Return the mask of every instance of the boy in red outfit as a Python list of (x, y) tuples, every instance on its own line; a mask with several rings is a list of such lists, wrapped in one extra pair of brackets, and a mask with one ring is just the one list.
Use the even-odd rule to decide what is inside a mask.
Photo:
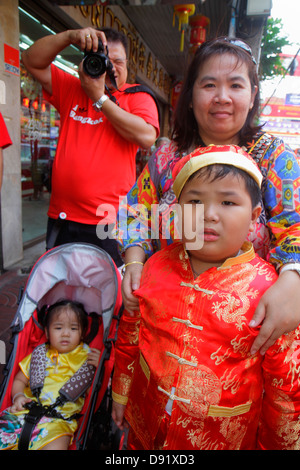
[[(140, 289), (135, 292), (140, 302), (140, 316), (133, 317), (125, 312), (118, 331), (115, 371), (113, 381), (113, 417), (120, 428), (129, 423), (128, 449), (209, 450), (299, 449), (299, 418), (300, 404), (299, 373), (300, 329), (282, 337), (262, 356), (258, 353), (251, 355), (249, 350), (258, 331), (248, 326), (261, 296), (277, 279), (275, 268), (255, 254), (251, 244), (246, 239), (260, 213), (260, 187), (262, 175), (252, 158), (237, 146), (211, 146), (197, 150), (180, 160), (174, 168), (174, 190), (183, 214), (183, 230), (182, 241), (174, 243), (151, 257), (144, 267)], [(202, 226), (195, 218), (196, 208), (200, 203), (204, 208), (204, 220)], [(193, 245), (185, 235), (194, 232), (201, 247)], [(184, 215), (188, 209), (192, 215), (190, 228), (185, 226), (188, 219)]]

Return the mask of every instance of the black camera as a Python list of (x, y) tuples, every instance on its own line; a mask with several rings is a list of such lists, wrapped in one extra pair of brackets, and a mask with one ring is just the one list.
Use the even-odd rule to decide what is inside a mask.
[(106, 55), (105, 53), (103, 45), (101, 40), (99, 38), (98, 45), (98, 50), (95, 52), (91, 50), (89, 51), (85, 51), (83, 61), (83, 68), (86, 74), (90, 75), (92, 77), (97, 78), (106, 72), (111, 73), (113, 68), (112, 64), (108, 57), (108, 48)]
[(113, 65), (108, 57), (108, 49), (106, 46), (106, 54), (104, 48), (102, 41), (98, 37), (98, 50), (95, 52), (91, 50), (89, 51), (84, 51), (83, 65), (83, 69), (85, 73), (94, 78), (98, 78), (106, 72), (113, 86), (113, 87), (117, 89), (117, 85), (115, 79), (113, 69)]

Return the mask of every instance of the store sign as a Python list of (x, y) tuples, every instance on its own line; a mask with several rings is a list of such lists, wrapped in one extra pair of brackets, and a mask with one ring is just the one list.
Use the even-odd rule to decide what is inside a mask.
[(20, 73), (19, 49), (16, 49), (12, 47), (7, 44), (4, 44), (4, 65), (5, 71), (11, 73), (15, 75), (19, 75)]
[[(52, 0), (52, 3), (59, 5), (65, 6), (74, 5), (74, 6), (79, 5), (83, 6), (88, 5), (100, 5), (98, 4), (105, 5), (110, 5), (108, 4), (115, 5), (127, 6), (129, 5), (136, 6), (143, 5), (143, 3), (136, 3), (136, 0)], [(147, 0), (147, 5), (154, 5), (161, 2), (159, 1), (161, 0)]]
[(92, 5), (96, 3), (96, 0), (52, 0), (52, 3), (59, 5), (67, 5), (65, 6), (72, 5)]
[(90, 21), (91, 25), (97, 28), (106, 27), (111, 27), (123, 32), (127, 37), (129, 44), (129, 76), (128, 74), (129, 83), (135, 83), (137, 74), (141, 75), (142, 79), (154, 90), (162, 95), (167, 101), (170, 93), (171, 81), (169, 76), (160, 64), (158, 60), (143, 41), (134, 27), (131, 23), (126, 27), (120, 18), (115, 14), (111, 8), (103, 5), (96, 5), (74, 6), (86, 20)]
[(300, 106), (300, 94), (290, 93), (288, 94), (286, 94), (285, 105)]
[[(266, 126), (268, 129), (268, 131), (275, 132), (277, 133), (280, 132), (287, 134), (298, 134), (300, 137), (300, 122), (295, 120), (282, 120), (284, 121), (278, 120), (271, 120), (267, 121)], [(265, 121), (262, 117), (261, 122), (261, 124), (266, 122)], [(265, 126), (264, 129), (265, 131)]]
[(286, 105), (268, 104), (263, 108), (262, 113), (261, 113), (263, 117), (275, 118), (300, 119), (300, 106), (294, 105)]

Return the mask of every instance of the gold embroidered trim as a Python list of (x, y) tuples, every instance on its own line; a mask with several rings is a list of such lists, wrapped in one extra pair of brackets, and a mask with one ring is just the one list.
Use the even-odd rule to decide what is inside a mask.
[(159, 386), (158, 385), (158, 390), (162, 392), (168, 396), (169, 398), (170, 399), (174, 401), (174, 400), (182, 402), (188, 404), (190, 404), (191, 400), (190, 399), (186, 399), (178, 397), (175, 395), (168, 392)]
[(210, 291), (206, 289), (200, 288), (200, 286), (196, 284), (186, 283), (181, 281), (180, 286), (189, 287), (190, 287), (198, 291), (200, 291), (208, 295), (213, 295), (214, 293), (214, 291)]
[(251, 401), (244, 404), (233, 407), (228, 407), (213, 405), (210, 406), (208, 412), (208, 416), (217, 417), (231, 417), (240, 415), (246, 413), (250, 410), (252, 402)]
[(244, 263), (249, 262), (255, 257), (255, 252), (253, 246), (251, 242), (246, 241), (243, 245), (241, 249), (242, 249), (242, 253), (240, 255), (230, 258), (227, 259), (222, 265), (217, 268), (217, 270), (221, 270), (230, 268), (233, 266)]
[(192, 362), (178, 356), (172, 353), (167, 351), (166, 354), (168, 356), (173, 358), (177, 360), (180, 365), (187, 365), (195, 367), (199, 366), (197, 362)]
[(140, 354), (139, 363), (147, 379), (150, 380), (150, 370), (148, 365), (146, 361), (142, 355), (143, 354)]
[(116, 393), (113, 390), (112, 392), (112, 397), (115, 402), (123, 405), (126, 405), (128, 401), (128, 397), (125, 397)]
[(203, 330), (203, 328), (202, 326), (193, 324), (190, 320), (186, 319), (181, 319), (174, 317), (173, 316), (172, 321), (177, 322), (183, 323), (184, 324), (188, 327), (195, 328), (193, 329)]

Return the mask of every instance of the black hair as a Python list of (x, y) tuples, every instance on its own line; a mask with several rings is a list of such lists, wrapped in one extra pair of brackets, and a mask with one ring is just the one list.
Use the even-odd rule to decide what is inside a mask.
[[(82, 338), (85, 343), (89, 344), (97, 334), (99, 326), (99, 319), (97, 314), (93, 312), (88, 315), (82, 303), (74, 301), (67, 299), (62, 299), (48, 307), (46, 305), (42, 307), (39, 311), (38, 317), (39, 321), (42, 325), (46, 331), (49, 331), (49, 327), (52, 319), (55, 314), (59, 313), (60, 309), (65, 307), (69, 307), (75, 314), (80, 325), (82, 334)], [(92, 318), (91, 327), (88, 333), (89, 322), (88, 317), (90, 316)]]
[(125, 50), (127, 56), (128, 44), (127, 38), (123, 32), (107, 27), (104, 27), (99, 30), (103, 32), (104, 32), (105, 35), (108, 42), (117, 43), (121, 43), (123, 46)]
[(232, 165), (222, 164), (215, 164), (204, 167), (197, 171), (189, 177), (188, 181), (192, 180), (195, 176), (206, 176), (212, 182), (216, 180), (221, 179), (225, 177), (229, 174), (232, 174), (234, 176), (242, 178), (245, 183), (246, 189), (250, 197), (252, 205), (252, 208), (256, 207), (261, 201), (261, 191), (256, 181), (245, 171)]
[(228, 53), (232, 55), (236, 58), (236, 66), (240, 63), (245, 63), (247, 67), (252, 93), (257, 86), (257, 92), (254, 99), (253, 107), (249, 112), (246, 121), (241, 128), (239, 134), (240, 146), (247, 144), (262, 127), (256, 125), (256, 120), (258, 116), (260, 104), (259, 89), (259, 81), (255, 64), (251, 55), (241, 47), (232, 43), (226, 38), (221, 37), (207, 41), (200, 46), (196, 52), (187, 70), (186, 75), (178, 101), (174, 115), (172, 134), (172, 138), (177, 144), (179, 151), (184, 152), (189, 150), (192, 146), (196, 147), (205, 146), (199, 134), (199, 130), (198, 125), (191, 107), (193, 88), (203, 64), (211, 57)]

